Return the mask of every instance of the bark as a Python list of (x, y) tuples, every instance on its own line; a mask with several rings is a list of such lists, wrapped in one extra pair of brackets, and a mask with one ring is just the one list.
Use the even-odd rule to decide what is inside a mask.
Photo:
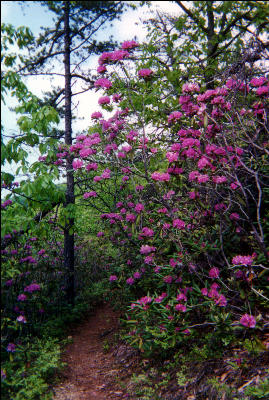
[[(71, 39), (69, 21), (70, 6), (68, 0), (64, 5), (64, 56), (65, 78), (65, 142), (69, 147), (72, 143), (72, 129), (71, 106), (71, 99), (72, 95), (71, 90), (70, 56)], [(64, 267), (67, 274), (67, 284), (66, 289), (67, 301), (74, 306), (75, 291), (74, 282), (74, 235), (73, 231), (74, 223), (74, 218), (73, 217), (67, 218), (64, 231)], [(72, 163), (72, 157), (68, 156), (66, 164), (66, 194), (64, 207), (74, 204), (75, 200), (74, 195), (74, 179)]]
[(216, 37), (214, 29), (214, 15), (212, 7), (212, 2), (208, 1), (206, 5), (207, 9), (207, 20), (208, 24), (207, 31), (207, 63), (206, 67), (205, 76), (206, 85), (207, 89), (214, 89), (214, 79), (213, 81), (214, 76), (217, 66), (217, 61), (214, 57), (218, 47), (218, 43), (216, 43)]

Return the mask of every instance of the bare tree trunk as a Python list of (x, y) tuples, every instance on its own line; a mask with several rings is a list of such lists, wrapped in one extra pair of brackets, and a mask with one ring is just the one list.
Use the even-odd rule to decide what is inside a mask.
[[(64, 4), (64, 55), (65, 77), (65, 144), (70, 146), (72, 143), (72, 130), (71, 107), (71, 85), (70, 62), (70, 49), (71, 43), (69, 21), (69, 3), (67, 0)], [(66, 218), (66, 222), (64, 232), (64, 266), (67, 273), (67, 282), (66, 293), (68, 302), (74, 305), (75, 290), (74, 285), (74, 235), (73, 231), (74, 223), (74, 217)], [(74, 180), (72, 162), (72, 157), (68, 156), (66, 163), (66, 195), (64, 207), (65, 208), (75, 203), (74, 194)]]

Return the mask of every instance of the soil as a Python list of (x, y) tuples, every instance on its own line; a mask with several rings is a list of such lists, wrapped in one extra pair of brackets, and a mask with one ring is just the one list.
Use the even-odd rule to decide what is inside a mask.
[(53, 400), (110, 400), (131, 399), (121, 385), (128, 373), (129, 366), (128, 361), (132, 358), (131, 362), (138, 361), (134, 350), (124, 345), (117, 344), (115, 349), (108, 348), (113, 341), (113, 337), (118, 330), (119, 318), (119, 314), (112, 310), (108, 303), (96, 308), (95, 313), (79, 326), (74, 328), (69, 331), (73, 341), (66, 346), (63, 356), (63, 360), (67, 365), (62, 373), (61, 378), (62, 382), (53, 388), (54, 394)]
[[(118, 336), (120, 312), (116, 312), (107, 304), (102, 304), (79, 325), (68, 329), (72, 342), (67, 345), (63, 354), (63, 361), (67, 364), (59, 378), (61, 383), (54, 387), (54, 400), (139, 400), (146, 397), (136, 396), (138, 384), (131, 380), (133, 374), (146, 377), (143, 386), (151, 386), (155, 384), (159, 387), (157, 398), (153, 394), (152, 399), (169, 400), (214, 400), (218, 399), (229, 400), (234, 397), (230, 397), (225, 391), (225, 387), (236, 388), (241, 392), (249, 385), (258, 384), (268, 376), (269, 354), (269, 334), (261, 333), (260, 342), (264, 349), (258, 354), (252, 355), (242, 348), (231, 348), (228, 353), (217, 359), (208, 359), (203, 361), (193, 360), (190, 364), (186, 363), (188, 383), (183, 380), (182, 384), (178, 381), (177, 374), (180, 369), (180, 360), (178, 367), (174, 366), (170, 372), (170, 381), (160, 385), (164, 377), (162, 371), (164, 366), (170, 364), (169, 360), (159, 363), (155, 359), (147, 360), (135, 350), (121, 341)], [(218, 390), (209, 384), (209, 379), (215, 378), (220, 386)], [(237, 368), (238, 358), (242, 366)], [(156, 377), (151, 375), (155, 369)]]

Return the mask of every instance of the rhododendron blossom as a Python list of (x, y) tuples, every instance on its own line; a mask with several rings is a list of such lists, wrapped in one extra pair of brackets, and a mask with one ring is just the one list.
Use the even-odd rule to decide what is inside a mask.
[(203, 183), (208, 182), (210, 178), (209, 177), (207, 174), (199, 174), (197, 178), (198, 182), (199, 183)]
[(136, 279), (140, 279), (142, 275), (141, 274), (140, 272), (135, 272), (133, 276), (135, 280)]
[(171, 113), (168, 117), (168, 123), (170, 123), (176, 121), (181, 118), (183, 114), (179, 111), (175, 111)]
[(209, 272), (210, 279), (211, 278), (218, 278), (220, 273), (219, 269), (215, 267), (213, 268), (211, 268)]
[(90, 191), (92, 192), (88, 192), (84, 193), (83, 198), (86, 199), (92, 197), (97, 197), (97, 193), (94, 191)]
[(141, 232), (140, 234), (141, 236), (150, 237), (154, 236), (154, 231), (151, 229), (147, 227), (143, 227)]
[(174, 221), (173, 219), (173, 227), (179, 229), (184, 229), (185, 227), (185, 222), (183, 220), (179, 219), (175, 219)]
[(240, 219), (240, 217), (238, 213), (232, 213), (231, 215), (230, 213), (230, 218), (231, 220), (235, 220), (236, 221)]
[(133, 48), (139, 47), (139, 45), (136, 41), (132, 40), (130, 41), (126, 41), (122, 43), (121, 48), (124, 50), (135, 49)]
[(171, 163), (178, 160), (178, 153), (171, 152), (167, 152), (166, 157), (170, 163)]
[(198, 84), (196, 83), (192, 83), (191, 82), (183, 84), (182, 89), (182, 91), (186, 93), (199, 92), (200, 90), (200, 88)]
[(163, 281), (166, 283), (171, 284), (173, 281), (173, 277), (170, 275), (163, 277)]
[(87, 164), (86, 167), (85, 167), (87, 171), (96, 170), (98, 169), (98, 164), (96, 163), (89, 163), (91, 164)]
[(169, 181), (170, 179), (170, 175), (169, 173), (165, 173), (156, 172), (152, 173), (151, 177), (153, 180), (160, 181)]
[(135, 211), (139, 213), (144, 210), (144, 205), (140, 203), (136, 204), (136, 205), (134, 209)]
[(39, 291), (41, 289), (39, 284), (34, 283), (30, 284), (31, 285), (25, 287), (24, 290), (24, 292), (32, 293), (36, 291)]
[(112, 87), (112, 82), (105, 78), (101, 78), (96, 81), (95, 80), (94, 86), (98, 88), (99, 87), (108, 89)]
[(240, 320), (240, 324), (247, 327), (252, 328), (254, 328), (256, 325), (256, 321), (255, 317), (252, 317), (254, 316), (248, 314), (244, 314), (241, 318)]
[(252, 265), (253, 261), (253, 257), (251, 256), (243, 256), (239, 255), (234, 257), (233, 256), (232, 263), (234, 265)]
[(103, 117), (103, 116), (101, 112), (95, 112), (91, 114), (91, 118), (94, 119), (99, 119)]
[(73, 160), (72, 165), (75, 170), (78, 169), (82, 168), (83, 166), (84, 165), (82, 160)]
[(126, 216), (126, 220), (127, 222), (131, 222), (131, 223), (135, 222), (136, 218), (137, 217), (133, 214), (127, 214)]
[(176, 311), (185, 312), (186, 312), (187, 309), (185, 305), (179, 303), (179, 304), (176, 305), (175, 308)]
[(24, 294), (20, 294), (17, 299), (19, 301), (23, 301), (27, 300), (27, 296)]
[(141, 77), (146, 78), (150, 77), (153, 73), (154, 72), (150, 69), (142, 69), (138, 71), (138, 76)]
[(110, 98), (108, 96), (104, 96), (98, 99), (98, 104), (101, 105), (109, 104), (110, 102)]

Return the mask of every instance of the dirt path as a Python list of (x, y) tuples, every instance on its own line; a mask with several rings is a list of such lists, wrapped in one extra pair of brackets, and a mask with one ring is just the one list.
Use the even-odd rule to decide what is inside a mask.
[[(67, 346), (62, 360), (68, 364), (64, 372), (64, 378), (62, 382), (54, 388), (54, 400), (98, 400), (131, 399), (120, 385), (118, 381), (124, 377), (124, 368), (118, 356), (113, 349), (106, 353), (103, 349), (116, 331), (118, 327), (118, 315), (107, 305), (103, 305), (96, 309), (95, 313), (78, 327), (71, 331), (73, 342)], [(125, 349), (122, 353), (126, 353)]]

